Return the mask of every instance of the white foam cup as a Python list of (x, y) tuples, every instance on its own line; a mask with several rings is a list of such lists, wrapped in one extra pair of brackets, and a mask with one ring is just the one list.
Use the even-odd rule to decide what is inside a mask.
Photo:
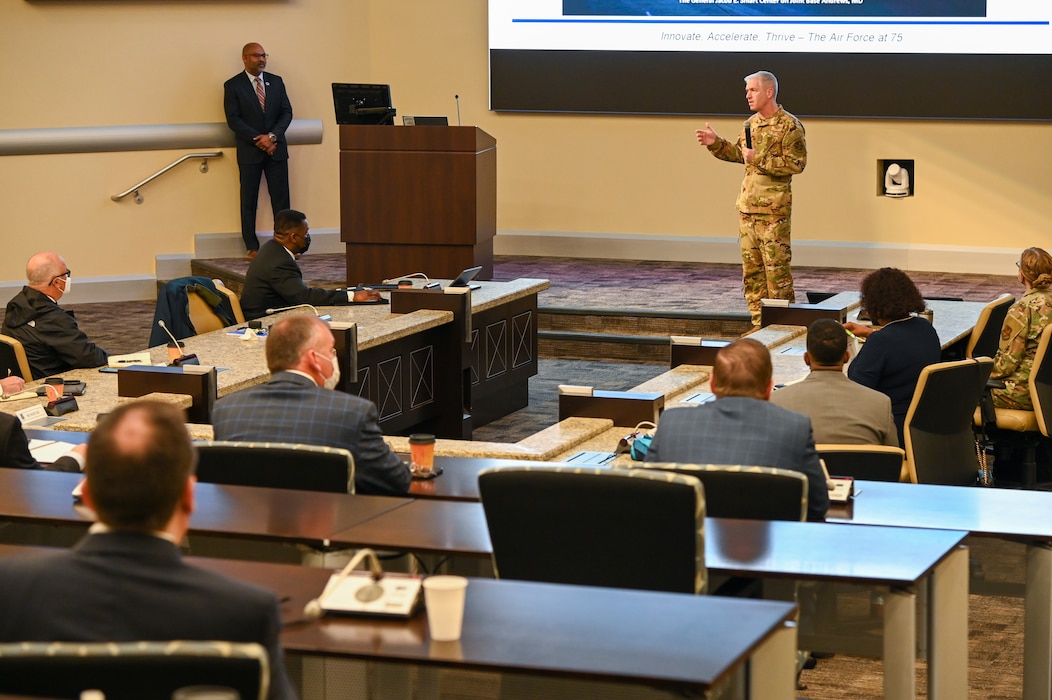
[(459, 640), (461, 635), (466, 589), (469, 581), (464, 577), (447, 575), (435, 575), (424, 578), (423, 585), (431, 639), (435, 641), (452, 641)]

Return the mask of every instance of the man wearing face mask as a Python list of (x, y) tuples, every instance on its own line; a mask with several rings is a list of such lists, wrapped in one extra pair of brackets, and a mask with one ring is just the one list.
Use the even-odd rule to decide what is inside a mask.
[(247, 320), (265, 316), (267, 308), (275, 309), (301, 304), (319, 306), (346, 305), (353, 299), (354, 291), (311, 288), (306, 286), (296, 256), (306, 253), (310, 246), (309, 226), (304, 213), (287, 208), (275, 216), (273, 240), (264, 244), (249, 265), (240, 301)]
[(71, 271), (62, 258), (54, 252), (40, 252), (29, 259), (26, 269), (27, 285), (7, 304), (2, 332), (20, 341), (24, 347), (34, 377), (24, 377), (26, 381), (56, 375), (71, 369), (100, 367), (108, 362), (108, 353), (90, 341), (78, 325), (72, 312), (59, 307), (58, 301), (73, 288)]
[(266, 341), (265, 355), (272, 378), (264, 384), (231, 394), (217, 401), (212, 415), (215, 440), (299, 443), (348, 449), (353, 454), (355, 462), (355, 489), (358, 494), (403, 495), (411, 484), (410, 468), (395, 455), (385, 441), (378, 425), (377, 408), (372, 402), (355, 395), (333, 390), (340, 378), (332, 333), (325, 323), (310, 315), (295, 315), (281, 320), (271, 328)]

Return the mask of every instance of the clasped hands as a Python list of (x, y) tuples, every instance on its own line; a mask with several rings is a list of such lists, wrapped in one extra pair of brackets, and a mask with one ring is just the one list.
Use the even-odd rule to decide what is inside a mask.
[(276, 149), (276, 142), (272, 141), (269, 134), (261, 134), (256, 136), (253, 140), (257, 148), (263, 151), (268, 155), (272, 155)]

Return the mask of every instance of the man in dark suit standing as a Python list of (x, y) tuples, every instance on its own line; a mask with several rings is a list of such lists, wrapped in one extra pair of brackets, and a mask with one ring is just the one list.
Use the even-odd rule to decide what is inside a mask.
[(717, 353), (710, 381), (711, 390), (718, 400), (700, 406), (669, 409), (662, 414), (653, 440), (648, 449), (645, 461), (773, 467), (801, 472), (808, 478), (808, 520), (823, 520), (829, 505), (827, 485), (812, 436), (810, 419), (803, 415), (772, 405), (769, 400), (773, 388), (771, 359), (768, 349), (757, 341), (745, 337), (725, 347)]
[(355, 464), (355, 486), (357, 494), (404, 495), (412, 482), (409, 467), (395, 454), (383, 439), (375, 404), (361, 397), (333, 390), (340, 378), (332, 333), (327, 325), (312, 315), (295, 315), (281, 320), (270, 329), (265, 350), (268, 367), (273, 377), (266, 383), (231, 394), (217, 401), (212, 415), (215, 440), (284, 442), (344, 448), (353, 453)]
[(279, 637), (281, 622), (277, 599), (272, 592), (185, 564), (178, 548), (188, 529), (194, 502), (196, 454), (178, 408), (148, 400), (121, 405), (100, 422), (89, 440), (83, 503), (95, 511), (99, 520), (73, 549), (38, 555), (0, 558), (0, 642), (94, 642), (204, 640), (259, 643), (267, 650), (270, 661), (270, 699), (295, 697), (286, 675)]
[(228, 126), (234, 132), (240, 177), (240, 190), (242, 234), (250, 259), (260, 249), (255, 229), (260, 179), (265, 174), (273, 213), (290, 208), (288, 165), (288, 151), (285, 134), (293, 118), (292, 108), (281, 77), (262, 71), (266, 67), (267, 55), (259, 43), (249, 43), (244, 46), (242, 54), (245, 70), (224, 83), (224, 109)]

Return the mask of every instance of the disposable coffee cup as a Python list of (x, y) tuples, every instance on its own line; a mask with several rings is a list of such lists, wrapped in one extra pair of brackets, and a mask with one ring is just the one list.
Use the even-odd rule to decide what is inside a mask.
[(425, 578), (423, 584), (430, 634), (432, 641), (455, 641), (461, 638), (466, 589), (469, 581), (462, 576), (437, 575)]
[(434, 468), (434, 458), (435, 436), (431, 434), (411, 434), (409, 439), (410, 451), (411, 470), (415, 473), (424, 474), (431, 474)]
[(181, 341), (178, 341), (178, 345), (174, 342), (170, 341), (167, 345), (167, 348), (169, 361), (174, 361), (180, 358), (183, 354), (182, 350), (185, 348), (185, 343)]

